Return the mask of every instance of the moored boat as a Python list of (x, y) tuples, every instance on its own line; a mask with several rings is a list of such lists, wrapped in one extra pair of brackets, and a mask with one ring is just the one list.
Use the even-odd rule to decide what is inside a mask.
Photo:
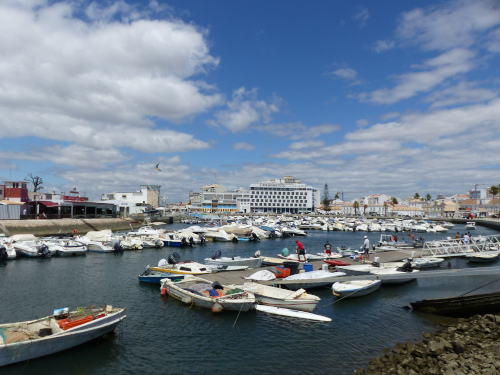
[(66, 309), (55, 310), (54, 315), (34, 320), (0, 325), (0, 366), (21, 362), (56, 353), (76, 346), (105, 335), (113, 331), (120, 321), (126, 317), (126, 310), (122, 308), (114, 308), (110, 305), (103, 308), (92, 308), (70, 312)]
[(382, 283), (381, 280), (353, 280), (349, 281), (337, 282), (332, 285), (332, 291), (335, 296), (341, 298), (347, 298), (364, 296), (372, 293), (379, 289)]
[(210, 309), (214, 312), (220, 312), (224, 310), (241, 311), (247, 311), (254, 307), (256, 300), (253, 294), (237, 288), (233, 286), (223, 286), (217, 282), (212, 282), (193, 275), (187, 275), (183, 280), (177, 281), (173, 281), (167, 278), (162, 280), (161, 287), (161, 293), (166, 294), (180, 300), (185, 304), (194, 305)]

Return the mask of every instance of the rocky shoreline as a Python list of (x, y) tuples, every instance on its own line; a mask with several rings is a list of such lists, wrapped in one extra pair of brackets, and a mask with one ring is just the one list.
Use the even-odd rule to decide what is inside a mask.
[(491, 375), (500, 374), (500, 315), (485, 314), (487, 315), (476, 315), (467, 319), (459, 319), (442, 330), (434, 334), (424, 333), (422, 341), (418, 342), (409, 341), (405, 343), (397, 343), (392, 350), (386, 348), (386, 354), (371, 360), (367, 369), (361, 368), (355, 371), (354, 375), (377, 375), (386, 374), (409, 375), (434, 374), (457, 375), (484, 374)]

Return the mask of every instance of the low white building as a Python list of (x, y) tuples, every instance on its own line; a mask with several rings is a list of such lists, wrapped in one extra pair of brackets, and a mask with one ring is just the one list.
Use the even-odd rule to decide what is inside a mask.
[(141, 190), (133, 192), (118, 192), (102, 194), (101, 201), (104, 201), (115, 204), (120, 215), (125, 217), (130, 215), (142, 213), (153, 210), (159, 206), (160, 188), (162, 186), (156, 185), (140, 185)]

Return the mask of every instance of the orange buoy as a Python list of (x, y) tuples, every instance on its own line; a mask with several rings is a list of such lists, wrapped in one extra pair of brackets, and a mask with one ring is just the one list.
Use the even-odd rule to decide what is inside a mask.
[(166, 288), (161, 288), (161, 295), (165, 295), (167, 292)]

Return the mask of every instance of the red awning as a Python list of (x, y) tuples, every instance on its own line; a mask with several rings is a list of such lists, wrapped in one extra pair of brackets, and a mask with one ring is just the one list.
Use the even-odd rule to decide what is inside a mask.
[(50, 201), (39, 201), (37, 202), (47, 207), (57, 206), (60, 204)]

